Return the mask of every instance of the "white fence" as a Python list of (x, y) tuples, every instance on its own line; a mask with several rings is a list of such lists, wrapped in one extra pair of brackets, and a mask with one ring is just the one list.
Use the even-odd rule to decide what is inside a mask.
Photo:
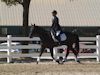
[[(11, 53), (11, 49), (40, 49), (41, 47), (41, 45), (40, 44), (26, 45), (17, 45), (15, 46), (11, 45), (11, 42), (14, 41), (40, 41), (40, 38), (35, 37), (31, 39), (27, 37), (13, 37), (10, 35), (6, 36), (8, 37), (0, 37), (0, 41), (7, 41), (7, 46), (0, 46), (0, 49), (7, 49), (7, 54), (0, 54), (0, 58), (7, 58), (7, 62), (10, 63), (12, 59), (12, 58), (17, 57), (33, 57), (37, 58), (38, 56), (39, 55), (31, 54), (13, 54)], [(100, 60), (100, 35), (95, 36), (97, 37), (80, 37), (81, 42), (82, 40), (87, 41), (96, 41), (96, 45), (87, 45), (81, 46), (81, 48), (85, 48), (96, 49), (96, 52), (91, 54), (82, 54), (84, 55), (80, 54), (79, 57), (80, 58), (96, 58), (98, 63)], [(47, 59), (51, 59), (51, 56), (50, 55), (48, 56), (45, 55), (43, 58)], [(69, 59), (73, 59), (75, 57), (73, 56), (69, 56)], [(55, 48), (54, 50), (54, 55), (56, 55), (56, 51), (57, 52)], [(57, 50), (59, 48), (58, 46)]]
[[(33, 54), (20, 54), (20, 53), (19, 54), (13, 54), (11, 53), (11, 49), (40, 49), (42, 47), (39, 44), (29, 44), (29, 45), (13, 45), (11, 44), (12, 41), (21, 41), (22, 42), (22, 41), (39, 41), (41, 39), (37, 37), (35, 37), (31, 39), (29, 37), (13, 37), (11, 35), (8, 35), (7, 37), (0, 37), (0, 41), (7, 41), (7, 45), (6, 46), (0, 45), (0, 51), (3, 51), (5, 49), (6, 52), (7, 52), (7, 54), (0, 54), (0, 58), (7, 58), (7, 62), (10, 63), (12, 60), (13, 57), (31, 57), (34, 56)], [(36, 55), (35, 55), (36, 56)]]

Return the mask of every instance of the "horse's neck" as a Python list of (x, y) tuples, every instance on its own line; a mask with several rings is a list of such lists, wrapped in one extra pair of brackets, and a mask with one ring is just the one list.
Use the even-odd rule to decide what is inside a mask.
[(40, 30), (36, 33), (38, 33), (38, 35), (43, 42), (50, 41), (50, 42), (54, 42), (51, 36), (49, 31), (47, 31), (44, 29), (40, 27), (39, 26), (37, 30)]
[(48, 41), (54, 42), (53, 41), (50, 35), (49, 36), (49, 32), (47, 33), (43, 32), (45, 33), (40, 32), (39, 35), (40, 39), (45, 42)]

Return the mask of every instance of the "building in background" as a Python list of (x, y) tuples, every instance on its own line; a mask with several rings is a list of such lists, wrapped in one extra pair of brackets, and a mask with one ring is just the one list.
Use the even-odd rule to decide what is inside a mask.
[[(51, 25), (52, 16), (51, 13), (53, 10), (57, 10), (58, 12), (58, 16), (60, 20), (60, 24), (66, 32), (67, 31), (74, 31), (81, 36), (95, 36), (95, 35), (100, 33), (100, 28), (99, 30), (100, 24), (100, 0), (31, 0), (29, 16), (29, 25), (34, 24), (45, 27), (45, 28), (49, 28)], [(0, 34), (6, 35), (7, 34), (18, 35), (20, 36), (22, 32), (22, 15), (23, 9), (21, 5), (14, 6), (14, 5), (10, 7), (8, 6), (6, 6), (6, 4), (2, 2), (0, 2)]]

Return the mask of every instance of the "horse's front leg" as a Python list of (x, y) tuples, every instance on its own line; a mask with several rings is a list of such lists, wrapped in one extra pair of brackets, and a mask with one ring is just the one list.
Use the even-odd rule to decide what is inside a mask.
[(50, 50), (51, 56), (53, 60), (55, 60), (53, 52), (53, 47), (51, 47)]
[(50, 50), (51, 56), (53, 60), (53, 61), (58, 63), (59, 61), (55, 58), (53, 50), (53, 47), (51, 47)]
[(39, 57), (37, 59), (37, 65), (40, 61), (40, 59), (43, 53), (45, 48), (43, 46), (40, 51)]

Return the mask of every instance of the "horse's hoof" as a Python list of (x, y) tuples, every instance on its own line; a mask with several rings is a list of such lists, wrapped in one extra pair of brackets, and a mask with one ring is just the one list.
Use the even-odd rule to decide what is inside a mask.
[(63, 61), (63, 57), (61, 55), (59, 58), (59, 64), (63, 64), (64, 62)]
[(62, 60), (58, 60), (57, 58), (56, 62), (59, 64), (63, 64), (64, 62)]
[(61, 65), (65, 63), (63, 61), (59, 61), (59, 65), (60, 63)]
[(67, 62), (67, 59), (64, 59), (63, 62)]
[(14, 61), (10, 61), (10, 63), (14, 63)]
[(60, 64), (58, 59), (55, 61), (59, 64)]
[(81, 63), (80, 60), (75, 61), (78, 63)]
[(37, 60), (37, 64), (39, 64), (39, 62)]
[(59, 60), (58, 59), (54, 61), (58, 62), (56, 63), (59, 63)]

